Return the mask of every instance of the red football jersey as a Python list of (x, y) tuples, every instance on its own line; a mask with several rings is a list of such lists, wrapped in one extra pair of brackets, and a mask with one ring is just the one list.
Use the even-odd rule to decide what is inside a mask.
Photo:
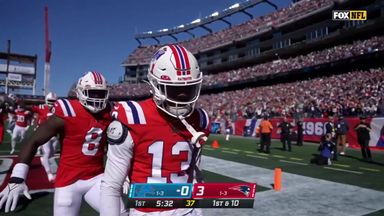
[(61, 156), (56, 178), (55, 185), (57, 187), (61, 187), (69, 185), (78, 180), (85, 180), (96, 176), (104, 172), (104, 168), (103, 164), (104, 158), (104, 149), (106, 142), (106, 129), (112, 120), (109, 105), (107, 109), (96, 114), (92, 114), (85, 109), (78, 100), (59, 99), (55, 104), (52, 113), (65, 121), (65, 130), (61, 137), (60, 135), (61, 151)]
[[(121, 122), (128, 127), (134, 143), (131, 167), (129, 171), (129, 176), (132, 183), (184, 183), (191, 182), (188, 173), (192, 158), (192, 150), (189, 142), (192, 136), (179, 119), (171, 117), (156, 107), (152, 98), (138, 103), (133, 101), (123, 102), (119, 102), (118, 106), (115, 106), (114, 115)], [(186, 119), (188, 123), (192, 125), (196, 131), (203, 131), (208, 137), (209, 133), (209, 121), (207, 113), (201, 109), (195, 109), (192, 115)]]
[(28, 125), (28, 116), (30, 113), (29, 111), (16, 109), (15, 111), (16, 125), (22, 127), (27, 127)]
[(32, 107), (32, 111), (33, 113), (37, 113), (38, 115), (37, 121), (37, 125), (40, 125), (48, 119), (48, 117), (52, 115), (51, 110), (50, 112), (50, 107), (46, 104), (40, 104), (40, 105)]

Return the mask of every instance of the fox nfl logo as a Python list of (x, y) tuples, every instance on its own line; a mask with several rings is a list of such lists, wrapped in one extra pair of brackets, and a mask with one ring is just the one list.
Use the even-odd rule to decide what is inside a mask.
[(346, 20), (350, 21), (355, 20), (367, 20), (367, 11), (365, 10), (333, 10), (332, 13), (332, 19), (335, 20), (340, 20), (344, 21)]

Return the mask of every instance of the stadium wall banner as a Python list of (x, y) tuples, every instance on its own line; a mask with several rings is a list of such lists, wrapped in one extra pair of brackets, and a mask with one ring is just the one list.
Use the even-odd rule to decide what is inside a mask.
[[(315, 142), (320, 142), (321, 137), (325, 132), (325, 123), (329, 120), (326, 118), (304, 118), (303, 125), (304, 141)], [(369, 145), (375, 149), (379, 149), (384, 150), (384, 118), (377, 118), (367, 119), (367, 121), (370, 125), (372, 129), (370, 133), (370, 141)], [(262, 119), (241, 119), (232, 123), (231, 126), (233, 130), (234, 135), (245, 136), (257, 136), (257, 129)], [(349, 126), (349, 131), (347, 135), (347, 141), (350, 147), (356, 148), (360, 147), (357, 141), (357, 135), (354, 128), (359, 122), (359, 118), (355, 117), (353, 118), (345, 118), (345, 119)], [(272, 139), (280, 139), (280, 135), (278, 132), (278, 126), (282, 119), (280, 118), (274, 118), (270, 120), (274, 128), (271, 135)], [(295, 125), (294, 130), (294, 134), (291, 139), (296, 140), (296, 133), (297, 129)], [(288, 121), (293, 122), (293, 120), (291, 119)]]

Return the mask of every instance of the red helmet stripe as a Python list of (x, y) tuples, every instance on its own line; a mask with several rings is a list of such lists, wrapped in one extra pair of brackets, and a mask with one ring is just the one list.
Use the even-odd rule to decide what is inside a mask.
[(186, 65), (187, 72), (185, 73), (188, 75), (190, 75), (191, 71), (190, 73), (190, 64), (189, 60), (188, 55), (185, 48), (183, 46), (179, 46), (179, 47), (181, 50), (183, 54)]
[(103, 82), (102, 75), (98, 72), (96, 72), (97, 75), (99, 79), (99, 84), (103, 84)]
[(102, 77), (100, 73), (96, 72), (93, 71), (92, 73), (94, 78), (95, 84), (102, 84), (103, 80), (102, 81)]
[(175, 47), (173, 46), (175, 45), (169, 45), (169, 46), (171, 49), (176, 62), (176, 65), (177, 75), (182, 75), (180, 69), (181, 69), (181, 65), (179, 56), (177, 51)]
[(95, 84), (98, 84), (98, 79), (96, 73), (92, 71), (92, 73)]

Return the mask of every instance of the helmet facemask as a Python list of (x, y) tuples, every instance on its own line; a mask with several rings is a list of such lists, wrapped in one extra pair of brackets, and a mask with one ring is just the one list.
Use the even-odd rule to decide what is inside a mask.
[(51, 108), (53, 107), (55, 102), (56, 102), (57, 98), (56, 94), (52, 92), (50, 92), (46, 95), (45, 99), (45, 103), (49, 106), (47, 107)]
[(109, 93), (107, 89), (82, 89), (78, 88), (77, 91), (77, 96), (81, 104), (86, 108), (93, 113), (96, 113), (101, 111), (106, 108), (107, 102), (108, 97)]
[(94, 113), (100, 112), (106, 108), (109, 94), (106, 83), (105, 79), (100, 73), (96, 72), (87, 72), (84, 76), (80, 78), (76, 87), (76, 91), (77, 97), (82, 105), (91, 112)]
[(192, 82), (181, 82), (177, 83), (171, 82), (167, 82), (163, 80), (157, 79), (156, 77), (149, 75), (151, 78), (149, 81), (153, 91), (155, 101), (158, 107), (169, 115), (176, 117), (182, 116), (187, 117), (191, 114), (194, 108), (196, 102), (199, 97), (201, 88), (201, 83), (202, 81), (201, 76), (199, 79)]

